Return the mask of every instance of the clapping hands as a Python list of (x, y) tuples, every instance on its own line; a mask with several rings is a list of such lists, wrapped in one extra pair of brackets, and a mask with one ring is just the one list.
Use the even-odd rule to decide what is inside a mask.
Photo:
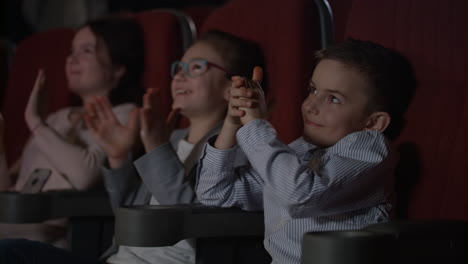
[(261, 67), (255, 67), (253, 71), (252, 80), (237, 76), (232, 78), (233, 82), (230, 91), (229, 107), (227, 119), (231, 121), (234, 124), (244, 125), (256, 119), (265, 119), (268, 115), (268, 109), (265, 100), (265, 95), (259, 83), (261, 82), (263, 73)]
[(219, 149), (226, 149), (230, 148), (236, 144), (236, 133), (242, 126), (256, 119), (263, 118), (267, 118), (268, 114), (268, 110), (265, 101), (265, 95), (259, 83), (262, 79), (263, 73), (261, 67), (255, 67), (253, 71), (252, 80), (237, 76), (232, 77), (232, 85), (230, 89), (230, 93), (228, 107), (228, 111), (222, 128), (215, 142), (214, 146)]
[(85, 122), (98, 143), (104, 150), (107, 154), (111, 168), (116, 168), (121, 166), (125, 161), (138, 141), (140, 137), (146, 152), (150, 152), (156, 147), (169, 141), (170, 135), (178, 123), (180, 116), (177, 110), (173, 110), (165, 121), (162, 115), (162, 110), (160, 102), (159, 89), (148, 88), (143, 98), (143, 107), (139, 108), (137, 107), (131, 112), (129, 120), (127, 124), (122, 124), (117, 118), (112, 110), (112, 106), (108, 99), (103, 97), (95, 97), (94, 100), (86, 105), (87, 114), (85, 116)]
[(34, 131), (35, 128), (44, 122), (46, 115), (46, 109), (47, 101), (46, 103), (45, 84), (45, 80), (46, 82), (44, 71), (40, 69), (37, 76), (31, 93), (26, 107), (24, 115), (26, 123), (30, 131)]
[(130, 115), (128, 123), (125, 125), (120, 122), (112, 110), (112, 106), (108, 99), (104, 97), (96, 97), (91, 101), (85, 105), (87, 113), (84, 117), (87, 126), (90, 130), (97, 142), (104, 150), (108, 156), (109, 162), (112, 168), (120, 167), (120, 165), (124, 163), (137, 141), (139, 128), (138, 115), (138, 108), (133, 109)]
[(167, 119), (164, 119), (162, 113), (162, 108), (160, 102), (160, 93), (159, 89), (148, 88), (143, 98), (143, 106), (139, 112), (141, 128), (140, 134), (145, 150), (147, 153), (162, 144), (169, 141), (170, 136), (180, 121), (181, 116), (178, 109), (173, 109), (168, 115)]

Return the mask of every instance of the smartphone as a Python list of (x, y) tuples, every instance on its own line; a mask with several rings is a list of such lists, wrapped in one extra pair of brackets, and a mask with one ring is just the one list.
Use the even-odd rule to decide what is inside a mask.
[(51, 174), (52, 173), (50, 169), (40, 168), (36, 168), (30, 175), (27, 181), (20, 191), (22, 193), (37, 193), (41, 192), (43, 188)]

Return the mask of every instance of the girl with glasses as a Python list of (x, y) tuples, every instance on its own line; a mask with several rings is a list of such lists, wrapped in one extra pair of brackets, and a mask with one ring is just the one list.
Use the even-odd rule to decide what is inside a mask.
[[(97, 140), (108, 154), (108, 162), (104, 169), (104, 177), (114, 209), (122, 204), (142, 205), (191, 203), (197, 201), (194, 190), (196, 165), (207, 138), (218, 132), (226, 114), (232, 75), (250, 76), (254, 66), (263, 66), (263, 58), (257, 45), (223, 32), (211, 31), (203, 36), (186, 51), (181, 60), (173, 63), (171, 69), (171, 77), (172, 111), (167, 118), (163, 117), (159, 99), (159, 88), (149, 88), (143, 98), (143, 107), (133, 114), (128, 126), (122, 125), (111, 115), (108, 102), (103, 98), (98, 98), (88, 106), (92, 115), (87, 117), (87, 123)], [(136, 259), (143, 259), (149, 263), (195, 263), (195, 240), (184, 240), (171, 247), (144, 248), (120, 246), (114, 246), (104, 258), (107, 263), (137, 263)], [(129, 157), (140, 136), (146, 154), (132, 163)], [(190, 124), (188, 128), (175, 130), (180, 116), (186, 117)], [(142, 183), (136, 180), (135, 173), (141, 177)]]
[[(110, 191), (112, 202), (115, 207), (121, 204), (172, 204), (191, 203), (197, 201), (194, 190), (196, 165), (207, 138), (218, 131), (226, 114), (232, 75), (250, 76), (252, 69), (258, 65), (263, 66), (263, 60), (259, 48), (254, 44), (229, 34), (217, 31), (210, 31), (203, 36), (186, 51), (181, 60), (173, 63), (171, 69), (171, 77), (172, 111), (167, 119), (162, 116), (159, 101), (159, 89), (149, 88), (143, 98), (143, 107), (134, 116), (129, 126), (122, 126), (113, 120), (108, 123), (103, 120), (89, 118), (89, 123), (97, 139), (108, 153), (108, 168), (104, 170), (106, 183), (110, 190), (118, 190), (117, 186), (124, 186), (122, 182), (128, 182), (129, 177), (134, 177), (136, 169), (144, 184), (140, 184), (134, 193), (129, 184), (127, 189), (114, 192)], [(171, 247), (143, 248), (118, 246), (114, 249), (106, 261), (110, 263), (129, 263), (134, 255), (151, 263), (195, 263), (194, 240), (184, 240)], [(128, 158), (139, 134), (146, 153), (132, 164)], [(174, 130), (179, 116), (185, 117), (191, 124), (188, 128)], [(96, 117), (100, 116), (99, 109), (108, 109), (106, 101), (97, 99), (93, 108), (97, 110)]]

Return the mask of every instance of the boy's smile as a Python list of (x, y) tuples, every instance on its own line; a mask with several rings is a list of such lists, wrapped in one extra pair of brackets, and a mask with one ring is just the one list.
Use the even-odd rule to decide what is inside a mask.
[(304, 102), (302, 106), (302, 110), (304, 125), (304, 138), (312, 144), (322, 147), (328, 147), (333, 145), (350, 133), (371, 129), (370, 116), (373, 114), (366, 111), (369, 99), (366, 93), (369, 85), (367, 79), (358, 71), (353, 68), (334, 60), (324, 59), (317, 66), (313, 74), (310, 85), (310, 94)]
[(304, 123), (305, 125), (315, 127), (313, 126), (318, 127), (322, 127), (322, 125), (318, 124), (317, 123), (312, 121), (305, 118), (304, 119)]

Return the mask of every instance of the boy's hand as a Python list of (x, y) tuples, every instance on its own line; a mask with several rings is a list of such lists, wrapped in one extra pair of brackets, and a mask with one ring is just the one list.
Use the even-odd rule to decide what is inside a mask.
[(231, 89), (232, 94), (231, 97), (232, 102), (230, 102), (233, 106), (237, 106), (239, 111), (243, 111), (244, 112), (240, 119), (242, 126), (256, 119), (263, 119), (267, 118), (268, 114), (268, 109), (266, 105), (264, 92), (260, 85), (263, 76), (263, 72), (261, 68), (257, 66), (253, 69), (252, 81), (244, 78), (243, 81), (244, 87), (237, 89)]
[(24, 114), (25, 120), (31, 132), (39, 125), (44, 122), (46, 114), (46, 104), (47, 106), (45, 91), (44, 86), (45, 88), (45, 76), (43, 70), (39, 69), (37, 77), (33, 88), (30, 95)]
[(178, 109), (173, 109), (165, 121), (163, 118), (162, 113), (162, 108), (160, 102), (160, 90), (158, 89), (148, 88), (143, 98), (143, 107), (140, 111), (141, 128), (140, 133), (146, 153), (150, 152), (161, 144), (168, 142), (171, 134), (178, 124), (180, 120), (181, 116)]
[(117, 168), (123, 165), (131, 152), (138, 139), (138, 108), (133, 109), (130, 115), (129, 121), (127, 125), (121, 124), (112, 110), (112, 106), (107, 98), (103, 97), (95, 97), (92, 102), (85, 105), (87, 112), (84, 117), (87, 126), (98, 143), (104, 150), (108, 157), (110, 168)]
[(245, 86), (245, 78), (238, 76), (232, 76), (232, 86), (229, 91), (230, 95), (228, 105), (228, 112), (225, 121), (224, 125), (229, 125), (234, 128), (239, 128), (242, 126), (241, 117), (245, 116), (245, 111), (238, 108), (242, 107), (249, 107), (250, 105), (248, 101), (243, 99), (252, 97), (252, 91), (248, 90)]
[[(240, 127), (254, 119), (259, 118), (263, 118), (259, 106), (260, 98), (262, 98), (264, 105), (264, 96), (259, 83), (262, 78), (262, 69), (259, 67), (254, 67), (252, 80), (248, 80), (242, 77), (236, 76), (232, 77), (232, 86), (230, 89), (230, 97), (228, 107), (228, 112), (222, 128), (215, 142), (215, 147), (219, 149), (228, 149), (236, 144), (236, 134)], [(258, 86), (257, 89), (248, 87)], [(249, 111), (249, 115), (245, 113)]]

